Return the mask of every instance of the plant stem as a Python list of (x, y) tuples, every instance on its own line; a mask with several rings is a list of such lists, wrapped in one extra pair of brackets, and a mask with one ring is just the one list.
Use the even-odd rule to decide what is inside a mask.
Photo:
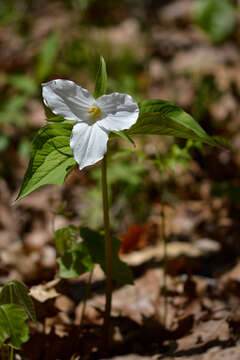
[(107, 159), (105, 155), (102, 161), (102, 189), (103, 207), (104, 223), (105, 245), (106, 270), (106, 287), (105, 291), (106, 297), (105, 309), (104, 328), (104, 351), (108, 351), (110, 340), (110, 319), (112, 296), (112, 242), (110, 230), (109, 209), (108, 195), (107, 182)]
[(14, 351), (13, 347), (10, 347), (10, 360), (13, 360), (14, 358)]
[[(10, 302), (12, 305), (13, 301), (13, 289), (11, 284), (9, 288), (10, 294)], [(14, 358), (14, 348), (12, 347), (10, 347), (10, 360), (13, 360)]]
[(166, 326), (168, 309), (168, 305), (167, 286), (167, 262), (168, 258), (167, 253), (167, 239), (165, 229), (165, 219), (164, 202), (164, 198), (162, 193), (161, 202), (161, 226), (162, 232), (161, 230), (161, 235), (163, 242), (163, 286), (164, 304), (164, 308), (163, 323), (165, 328)]
[(92, 269), (89, 274), (88, 282), (87, 283), (85, 292), (83, 302), (83, 306), (81, 316), (80, 326), (82, 326), (83, 325), (85, 312), (87, 300), (89, 296), (91, 287), (91, 284), (93, 272), (94, 269)]
[(165, 205), (164, 201), (165, 187), (164, 178), (163, 180), (162, 174), (163, 168), (161, 168), (162, 162), (156, 143), (154, 143), (156, 152), (156, 158), (158, 162), (158, 170), (160, 177), (160, 184), (162, 185), (161, 198), (161, 241), (163, 241), (163, 294), (164, 298), (163, 317), (163, 324), (165, 328), (166, 326), (167, 320), (168, 306), (167, 285), (167, 263), (168, 259), (167, 252), (167, 240), (165, 228), (165, 213), (164, 209)]

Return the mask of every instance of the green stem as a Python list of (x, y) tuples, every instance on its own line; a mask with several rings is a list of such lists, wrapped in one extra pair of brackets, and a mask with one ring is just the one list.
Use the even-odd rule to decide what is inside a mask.
[(89, 274), (89, 276), (86, 288), (85, 295), (84, 293), (83, 306), (81, 316), (80, 326), (82, 326), (83, 325), (85, 312), (87, 300), (89, 296), (91, 287), (91, 283), (93, 274), (93, 270), (95, 269), (92, 269)]
[(164, 304), (164, 308), (163, 323), (166, 328), (167, 319), (168, 307), (167, 285), (167, 262), (168, 258), (167, 253), (167, 239), (165, 229), (165, 220), (164, 201), (163, 195), (162, 193), (161, 206), (161, 226), (162, 232), (161, 230), (161, 235), (163, 242), (163, 286)]
[(109, 209), (108, 195), (107, 182), (107, 159), (105, 155), (102, 161), (102, 189), (103, 207), (104, 223), (105, 245), (106, 270), (106, 287), (105, 291), (106, 297), (105, 309), (104, 328), (104, 349), (107, 353), (109, 347), (110, 339), (110, 319), (112, 296), (112, 242), (110, 230)]
[[(10, 302), (12, 305), (13, 301), (13, 289), (11, 284), (9, 288), (10, 294)], [(14, 358), (14, 348), (12, 347), (10, 347), (10, 360), (13, 360)]]
[(156, 152), (156, 158), (158, 162), (158, 170), (160, 177), (160, 184), (162, 185), (161, 200), (161, 241), (163, 241), (163, 295), (164, 299), (163, 314), (163, 324), (165, 328), (166, 326), (167, 320), (168, 306), (167, 285), (167, 262), (168, 258), (167, 253), (167, 240), (165, 228), (165, 213), (164, 208), (165, 204), (164, 202), (165, 186), (164, 181), (162, 178), (162, 170), (164, 169), (161, 169), (162, 161), (160, 156), (158, 150), (156, 143), (154, 143)]
[(13, 347), (10, 347), (10, 360), (13, 360), (14, 358), (14, 351)]

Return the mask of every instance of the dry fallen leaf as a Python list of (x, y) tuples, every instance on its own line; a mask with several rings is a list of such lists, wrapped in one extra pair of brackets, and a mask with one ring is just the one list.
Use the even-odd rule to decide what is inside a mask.
[(52, 299), (60, 295), (56, 290), (55, 287), (58, 283), (61, 280), (57, 279), (44, 284), (43, 284), (31, 287), (30, 291), (30, 295), (36, 300), (42, 303), (50, 299)]

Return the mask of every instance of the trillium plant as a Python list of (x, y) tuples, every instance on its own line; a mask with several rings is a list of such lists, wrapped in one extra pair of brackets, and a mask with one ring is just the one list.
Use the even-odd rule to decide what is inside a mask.
[[(50, 184), (61, 186), (69, 173), (77, 166), (80, 171), (86, 167), (101, 162), (102, 174), (102, 191), (104, 228), (102, 234), (87, 228), (70, 226), (56, 231), (54, 237), (57, 248), (61, 256), (58, 259), (60, 277), (76, 277), (85, 272), (93, 270), (94, 264), (99, 263), (106, 275), (106, 301), (104, 323), (104, 341), (107, 348), (110, 335), (110, 317), (113, 280), (121, 284), (133, 283), (131, 270), (118, 258), (118, 251), (120, 244), (120, 240), (113, 237), (110, 230), (107, 178), (107, 149), (109, 140), (117, 136), (121, 136), (133, 143), (132, 136), (137, 135), (165, 135), (197, 140), (217, 147), (220, 141), (208, 135), (192, 117), (175, 104), (161, 100), (148, 100), (137, 104), (130, 95), (116, 92), (107, 95), (107, 79), (106, 64), (101, 56), (93, 95), (87, 90), (77, 85), (72, 81), (58, 79), (42, 84), (42, 90), (43, 100), (46, 107), (47, 124), (41, 129), (32, 144), (30, 160), (17, 201), (43, 185)], [(82, 242), (76, 241), (80, 232)]]

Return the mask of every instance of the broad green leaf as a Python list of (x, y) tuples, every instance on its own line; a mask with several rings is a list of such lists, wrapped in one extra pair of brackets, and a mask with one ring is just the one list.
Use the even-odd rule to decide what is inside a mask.
[(19, 304), (23, 306), (26, 312), (31, 320), (36, 321), (36, 315), (34, 305), (31, 297), (29, 294), (29, 289), (21, 282), (16, 280), (12, 280), (4, 285), (1, 291), (0, 296), (0, 304), (8, 304), (10, 303)]
[(0, 306), (0, 343), (4, 343), (7, 339), (8, 344), (18, 349), (20, 348), (22, 344), (28, 341), (29, 337), (29, 328), (26, 322), (28, 316), (23, 306), (18, 304), (5, 304)]
[(44, 43), (41, 49), (41, 51), (39, 55), (37, 68), (36, 71), (36, 75), (37, 79), (40, 83), (46, 79), (50, 74), (53, 69), (54, 64), (57, 58), (58, 51), (59, 45), (59, 38), (58, 34), (54, 31)]
[(236, 20), (237, 12), (231, 0), (199, 0), (195, 2), (194, 12), (194, 16), (195, 20), (200, 27), (207, 33), (213, 42), (218, 43), (222, 41), (228, 37), (232, 32), (236, 24)]
[(73, 169), (75, 165), (75, 161), (73, 157), (69, 143), (72, 130), (72, 125), (67, 123), (59, 123), (57, 124), (49, 124), (42, 128), (33, 142), (31, 148), (31, 153), (30, 160), (27, 171), (24, 177), (23, 183), (19, 194), (16, 200), (19, 200), (41, 186), (48, 184), (52, 184), (60, 186), (63, 184), (66, 177)]
[(160, 100), (148, 100), (150, 101), (145, 101), (140, 104), (140, 113), (137, 122), (129, 129), (124, 131), (126, 134), (131, 136), (136, 135), (169, 135), (189, 139), (198, 140), (217, 147), (217, 144), (213, 138), (208, 135), (194, 119), (177, 105), (168, 101)]
[(75, 245), (79, 234), (79, 230), (76, 226), (70, 225), (69, 226), (56, 230), (54, 234), (54, 239), (58, 252), (59, 250), (60, 255), (63, 255)]
[[(80, 234), (84, 241), (84, 243), (88, 249), (89, 253), (92, 258), (93, 262), (99, 264), (105, 273), (105, 246), (104, 235), (100, 233), (94, 231), (87, 228), (81, 227), (80, 230)], [(121, 261), (118, 255), (119, 249), (121, 242), (121, 240), (114, 237), (112, 238), (113, 256), (113, 279), (121, 285), (128, 284), (133, 284), (133, 276), (131, 270), (128, 265)]]
[(65, 278), (74, 278), (78, 277), (82, 274), (90, 271), (93, 269), (94, 265), (87, 249), (84, 245), (83, 243), (77, 243), (69, 250), (65, 252), (62, 256), (57, 259), (57, 261), (59, 265), (59, 273), (60, 277)]
[(105, 94), (107, 89), (107, 77), (106, 64), (104, 59), (102, 55), (100, 58), (100, 60), (99, 67), (96, 78), (94, 94), (94, 97), (97, 98)]

